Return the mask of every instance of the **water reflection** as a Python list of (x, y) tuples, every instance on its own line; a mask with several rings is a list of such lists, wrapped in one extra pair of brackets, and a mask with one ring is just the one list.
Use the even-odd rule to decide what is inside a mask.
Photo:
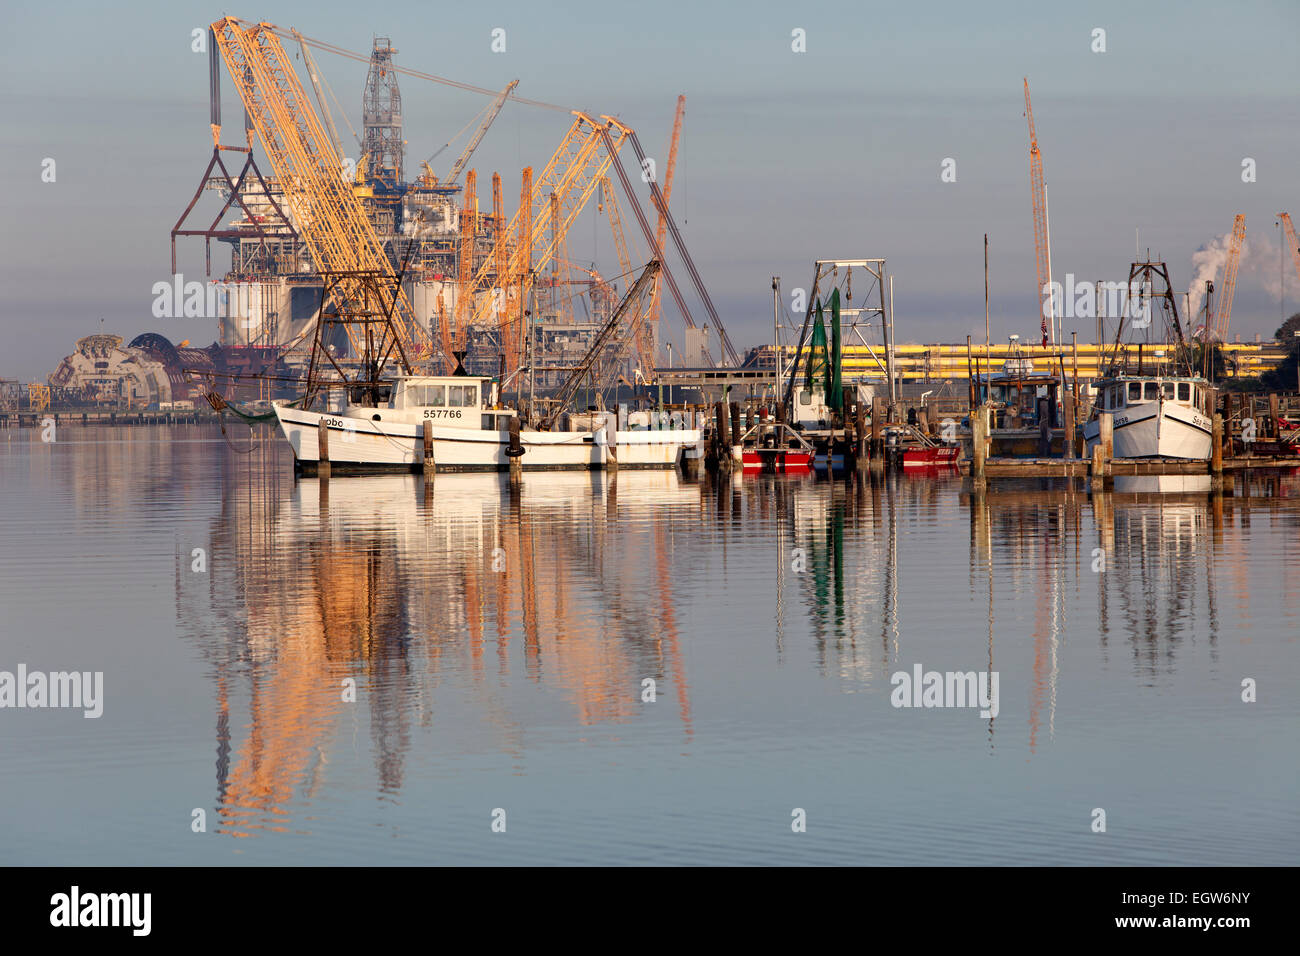
[[(1234, 521), (1249, 524), (1250, 499), (1126, 489), (1091, 495), (1075, 484), (999, 483), (977, 496), (950, 478), (892, 476), (831, 481), (766, 476), (688, 481), (660, 473), (530, 475), (516, 491), (500, 476), (391, 477), (293, 483), (265, 447), (255, 444), (247, 455), (227, 454), (219, 509), (209, 527), (211, 573), (202, 579), (177, 573), (177, 625), (209, 662), (215, 708), (216, 796), (222, 830), (235, 835), (307, 827), (301, 808), (319, 795), (333, 754), (368, 727), (375, 794), (393, 801), (403, 789), (421, 729), (451, 723), (460, 753), (496, 751), (521, 761), (545, 728), (583, 740), (616, 740), (618, 725), (654, 721), (641, 696), (648, 678), (671, 713), (675, 745), (688, 752), (696, 734), (687, 661), (728, 637), (732, 624), (710, 612), (711, 603), (731, 590), (764, 607), (738, 653), (771, 656), (778, 667), (833, 680), (836, 693), (888, 694), (889, 674), (927, 655), (926, 664), (1001, 671), (1003, 695), (1023, 695), (1025, 718), (1009, 743), (1032, 756), (1055, 739), (1067, 640), (1084, 642), (1146, 682), (1174, 672), (1185, 642), (1205, 638), (1217, 662), (1224, 584), (1237, 595), (1232, 618), (1250, 620), (1247, 536), (1223, 534)], [(1294, 525), (1297, 513), (1275, 483), (1277, 519)], [(958, 623), (939, 614), (940, 601), (963, 608)], [(957, 585), (944, 564), (956, 555), (964, 583)], [(563, 703), (562, 714), (538, 702), (538, 693)], [(992, 748), (995, 719), (989, 718), (983, 739)], [(738, 675), (754, 666), (737, 657)]]

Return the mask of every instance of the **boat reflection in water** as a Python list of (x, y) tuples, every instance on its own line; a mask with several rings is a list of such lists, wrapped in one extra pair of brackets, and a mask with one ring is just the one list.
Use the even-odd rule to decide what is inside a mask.
[[(429, 726), (454, 701), (457, 722), (487, 728), (489, 749), (521, 753), (527, 721), (512, 711), (509, 687), (522, 680), (562, 693), (578, 726), (593, 727), (627, 721), (641, 706), (641, 681), (655, 678), (660, 706), (674, 707), (683, 737), (692, 735), (689, 692), (682, 666), (667, 545), (676, 527), (696, 521), (700, 492), (663, 472), (629, 472), (610, 479), (593, 473), (550, 473), (512, 494), (503, 475), (448, 475), (427, 486), (417, 477), (377, 477), (301, 482), (278, 496), (231, 482), (213, 543), (213, 582), (206, 595), (178, 576), (178, 620), (183, 623), (215, 614), (230, 625), (224, 641), (191, 632), (216, 668), (218, 807), (222, 831), (238, 835), (289, 828), (288, 806), (314, 796), (332, 751), (353, 734), (350, 708), (367, 709), (378, 794), (392, 799), (401, 788), (414, 727)], [(247, 734), (239, 740), (231, 713), (247, 708)], [(453, 687), (438, 693), (445, 673), (454, 672)], [(212, 602), (206, 613), (193, 605)]]
[[(1090, 495), (1077, 483), (997, 482), (975, 495), (951, 479), (856, 475), (832, 482), (767, 475), (686, 481), (671, 472), (529, 474), (515, 491), (504, 476), (463, 474), (290, 482), (281, 463), (248, 459), (228, 464), (209, 540), (211, 574), (177, 576), (177, 626), (207, 660), (215, 689), (218, 828), (233, 835), (318, 829), (311, 808), (370, 791), (382, 802), (431, 798), (429, 779), (463, 782), (489, 764), (509, 775), (572, 773), (664, 760), (681, 786), (711, 787), (700, 753), (785, 774), (769, 742), (801, 720), (837, 766), (842, 752), (900, 769), (929, 756), (946, 764), (983, 758), (996, 749), (1031, 759), (1048, 747), (1065, 757), (1071, 745), (1055, 739), (1058, 717), (1069, 714), (1071, 736), (1117, 733), (1116, 721), (1142, 721), (1170, 706), (1158, 690), (1182, 667), (1195, 674), (1217, 663), (1221, 628), (1250, 626), (1251, 537), (1233, 524), (1296, 521), (1281, 478), (1266, 501), (1203, 494), (1180, 482), (1181, 493), (1152, 494), (1148, 480), (1116, 479), (1116, 492)], [(901, 717), (890, 705), (891, 675), (919, 664), (942, 671), (998, 671), (1002, 707), (997, 717)], [(707, 733), (697, 727), (692, 698), (709, 702)], [(640, 696), (645, 678), (655, 680), (658, 704), (648, 708)], [(557, 741), (580, 748), (557, 757)], [(1283, 596), (1280, 614), (1300, 614)]]

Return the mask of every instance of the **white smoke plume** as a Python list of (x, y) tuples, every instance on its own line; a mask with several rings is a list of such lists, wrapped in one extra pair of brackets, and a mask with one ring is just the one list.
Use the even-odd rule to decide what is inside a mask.
[[(1262, 288), (1269, 298), (1276, 300), (1285, 288), (1288, 298), (1296, 295), (1297, 277), (1292, 259), (1284, 253), (1274, 235), (1278, 231), (1274, 228), (1268, 231), (1259, 229), (1247, 235), (1243, 243), (1238, 273), (1238, 289), (1248, 283), (1255, 289)], [(1193, 277), (1188, 289), (1187, 316), (1190, 325), (1194, 328), (1205, 323), (1200, 311), (1204, 303), (1205, 281), (1214, 281), (1214, 309), (1218, 308), (1218, 298), (1223, 292), (1224, 270), (1231, 242), (1231, 233), (1229, 232), (1202, 245), (1192, 256)]]
[[(1188, 288), (1187, 311), (1187, 321), (1193, 327), (1205, 324), (1200, 312), (1204, 301), (1205, 283), (1209, 281), (1215, 282), (1215, 291), (1216, 297), (1221, 290), (1223, 268), (1227, 259), (1231, 241), (1231, 231), (1202, 245), (1192, 256), (1192, 266), (1193, 276)], [(1243, 245), (1242, 256), (1247, 252)]]

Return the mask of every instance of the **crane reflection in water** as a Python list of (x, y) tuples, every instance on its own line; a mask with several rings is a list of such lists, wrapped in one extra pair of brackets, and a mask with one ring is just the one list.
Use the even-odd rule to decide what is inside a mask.
[[(716, 588), (740, 588), (742, 601), (775, 604), (746, 650), (772, 654), (779, 668), (809, 669), (838, 693), (888, 696), (890, 673), (953, 639), (961, 667), (1025, 673), (1019, 688), (1003, 679), (1003, 694), (1022, 694), (1024, 717), (988, 718), (985, 743), (1007, 745), (1008, 720), (1023, 722), (1026, 754), (1036, 754), (1055, 734), (1065, 641), (1094, 642), (1103, 667), (1119, 666), (1141, 682), (1157, 681), (1176, 668), (1187, 641), (1219, 641), (1224, 593), (1234, 593), (1233, 620), (1249, 620), (1250, 590), (1245, 538), (1222, 530), (1257, 513), (1261, 501), (1204, 494), (1098, 493), (1071, 484), (998, 482), (977, 496), (951, 478), (857, 475), (845, 481), (733, 476), (687, 481), (671, 473), (538, 474), (513, 491), (502, 475), (465, 475), (293, 481), (269, 443), (258, 442), (223, 459), (220, 509), (207, 530), (210, 574), (176, 576), (177, 626), (210, 665), (216, 712), (216, 805), (221, 831), (235, 835), (307, 827), (304, 808), (330, 782), (330, 759), (368, 733), (375, 792), (381, 800), (397, 800), (421, 732), (442, 726), (453, 757), (493, 750), (521, 762), (539, 733), (523, 699), (531, 686), (563, 702), (565, 724), (581, 740), (617, 740), (619, 724), (656, 719), (642, 702), (643, 681), (653, 679), (684, 750), (696, 735), (686, 664), (692, 641), (715, 643), (730, 624), (707, 615)], [(934, 586), (927, 575), (943, 580), (944, 600), (959, 607), (959, 634), (933, 634)], [(1282, 521), (1296, 522), (1284, 485), (1267, 489)], [(696, 617), (687, 633), (678, 620), (683, 613)]]

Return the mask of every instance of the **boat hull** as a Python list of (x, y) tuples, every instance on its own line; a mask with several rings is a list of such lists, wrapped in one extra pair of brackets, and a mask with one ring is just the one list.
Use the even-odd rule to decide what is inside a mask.
[(742, 464), (744, 472), (806, 472), (812, 469), (813, 452), (799, 449), (754, 449), (746, 448), (742, 454)]
[[(1208, 460), (1211, 451), (1212, 423), (1205, 415), (1190, 407), (1161, 401), (1131, 407), (1115, 413), (1113, 423), (1113, 458), (1163, 458), (1197, 460)], [(1089, 452), (1099, 441), (1100, 422), (1093, 420), (1085, 425), (1084, 434)]]
[[(394, 421), (377, 421), (275, 406), (277, 419), (302, 473), (314, 474), (319, 463), (319, 427), (323, 419), (328, 436), (328, 455), (332, 474), (383, 472), (419, 472), (423, 466), (423, 425)], [(522, 470), (588, 470), (609, 467), (616, 461), (619, 468), (675, 469), (685, 448), (689, 456), (697, 452), (703, 438), (699, 430), (656, 431), (616, 431), (612, 448), (602, 432), (520, 432)], [(441, 471), (503, 471), (509, 469), (510, 432), (432, 425), (434, 467)]]
[(955, 445), (941, 445), (928, 447), (905, 449), (903, 455), (903, 468), (928, 468), (950, 466), (955, 466), (958, 459), (959, 447)]

